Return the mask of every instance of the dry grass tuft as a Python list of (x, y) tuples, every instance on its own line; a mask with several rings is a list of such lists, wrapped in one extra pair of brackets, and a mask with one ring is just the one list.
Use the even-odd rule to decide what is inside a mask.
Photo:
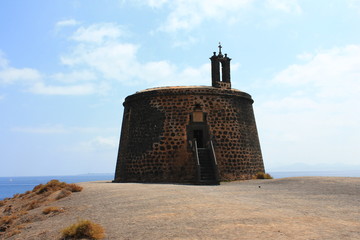
[(67, 184), (65, 182), (61, 182), (58, 180), (52, 180), (45, 184), (46, 185), (41, 184), (34, 187), (33, 192), (40, 194), (47, 192), (52, 192), (65, 188)]
[(63, 191), (62, 189), (56, 197), (56, 200), (58, 200), (65, 197), (69, 196), (72, 192), (66, 189), (63, 189)]
[(66, 228), (62, 230), (62, 238), (65, 239), (84, 239), (82, 238), (91, 239), (101, 239), (105, 238), (104, 230), (102, 226), (91, 221), (87, 220), (79, 220), (77, 223), (73, 224)]
[(81, 186), (74, 184), (68, 184), (64, 182), (60, 182), (59, 180), (52, 180), (45, 184), (46, 185), (41, 184), (34, 187), (33, 192), (35, 192), (38, 194), (42, 194), (48, 192), (54, 192), (60, 190), (65, 189), (71, 192), (79, 192), (83, 189)]
[(17, 215), (11, 215), (9, 216), (4, 216), (0, 218), (0, 226), (5, 225), (11, 224), (16, 218), (17, 220)]
[(55, 206), (51, 206), (46, 208), (44, 209), (43, 209), (42, 213), (46, 215), (50, 213), (61, 213), (65, 211), (63, 210), (65, 209), (61, 208)]
[(24, 210), (19, 211), (17, 212), (17, 216), (20, 216), (18, 217), (28, 214), (28, 212)]
[(64, 211), (62, 209), (54, 207), (43, 210), (43, 214), (35, 211), (28, 215), (28, 211), (41, 207), (57, 200), (68, 196), (74, 192), (80, 192), (83, 188), (75, 184), (69, 184), (56, 180), (52, 180), (45, 184), (40, 184), (34, 187), (32, 191), (28, 191), (24, 193), (13, 195), (13, 198), (7, 198), (1, 201), (0, 202), (0, 239), (6, 238), (18, 233), (22, 228), (18, 227), (22, 224), (27, 224), (36, 221), (41, 221), (48, 217), (47, 214), (51, 213), (56, 214)]
[(7, 237), (11, 237), (17, 234), (21, 233), (22, 232), (18, 229), (13, 229), (13, 230), (8, 233), (7, 232)]
[(273, 179), (273, 178), (270, 174), (262, 172), (258, 172), (255, 176), (255, 179)]
[(31, 202), (27, 204), (26, 210), (31, 210), (37, 208), (41, 206), (41, 201), (38, 200), (35, 200), (31, 201)]
[(75, 184), (68, 184), (66, 188), (67, 189), (72, 192), (78, 192), (82, 191), (83, 187), (80, 186)]

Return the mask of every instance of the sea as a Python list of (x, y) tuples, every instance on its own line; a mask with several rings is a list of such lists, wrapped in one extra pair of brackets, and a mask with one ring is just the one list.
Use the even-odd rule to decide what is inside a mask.
[(111, 181), (114, 179), (114, 174), (88, 174), (78, 175), (56, 176), (35, 176), (13, 177), (0, 177), (0, 200), (11, 197), (15, 194), (19, 193), (23, 193), (29, 190), (31, 190), (37, 185), (41, 184), (45, 184), (51, 180), (56, 179), (63, 182), (70, 183), (74, 183), (94, 181), (98, 181), (102, 180)]
[[(51, 180), (56, 179), (65, 182), (70, 183), (74, 183), (105, 180), (106, 181), (112, 181), (114, 177), (114, 174), (109, 174), (106, 173), (102, 174), (88, 174), (80, 175), (58, 176), (37, 176), (15, 177), (0, 177), (0, 200), (11, 197), (15, 194), (19, 193), (23, 193), (34, 188), (37, 184), (44, 184)], [(307, 176), (322, 176), (345, 177), (360, 177), (360, 170), (351, 170), (347, 171), (291, 171), (273, 172), (269, 171), (270, 175), (274, 178), (298, 177)]]

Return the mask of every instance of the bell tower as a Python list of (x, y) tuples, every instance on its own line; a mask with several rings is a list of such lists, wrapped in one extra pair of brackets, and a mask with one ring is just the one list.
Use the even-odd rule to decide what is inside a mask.
[(223, 55), (221, 50), (222, 48), (221, 43), (219, 43), (219, 52), (217, 56), (215, 51), (214, 53), (213, 51), (213, 56), (210, 58), (211, 62), (211, 68), (212, 86), (218, 88), (220, 88), (231, 89), (230, 64), (231, 58), (228, 57), (227, 54)]

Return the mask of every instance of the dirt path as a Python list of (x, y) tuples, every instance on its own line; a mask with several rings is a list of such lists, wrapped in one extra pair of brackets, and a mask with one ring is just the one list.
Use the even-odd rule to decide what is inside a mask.
[[(52, 217), (45, 221), (40, 221), (29, 224), (21, 234), (16, 235), (11, 239), (58, 239), (60, 230), (81, 218), (91, 220), (104, 226), (108, 239), (360, 239), (360, 178), (309, 177), (267, 180), (256, 180), (239, 182), (225, 183), (219, 186), (194, 186), (190, 185), (114, 183), (98, 182), (80, 183), (85, 188), (82, 192), (74, 194), (53, 204), (65, 208), (66, 212)], [(43, 209), (35, 209), (32, 211), (40, 211)]]

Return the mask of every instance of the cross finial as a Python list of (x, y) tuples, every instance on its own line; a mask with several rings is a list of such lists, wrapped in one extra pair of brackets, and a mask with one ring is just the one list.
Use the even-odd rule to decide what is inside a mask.
[(219, 51), (219, 55), (223, 54), (222, 53), (221, 51), (222, 45), (221, 47), (221, 42), (219, 42), (219, 47), (218, 45)]

